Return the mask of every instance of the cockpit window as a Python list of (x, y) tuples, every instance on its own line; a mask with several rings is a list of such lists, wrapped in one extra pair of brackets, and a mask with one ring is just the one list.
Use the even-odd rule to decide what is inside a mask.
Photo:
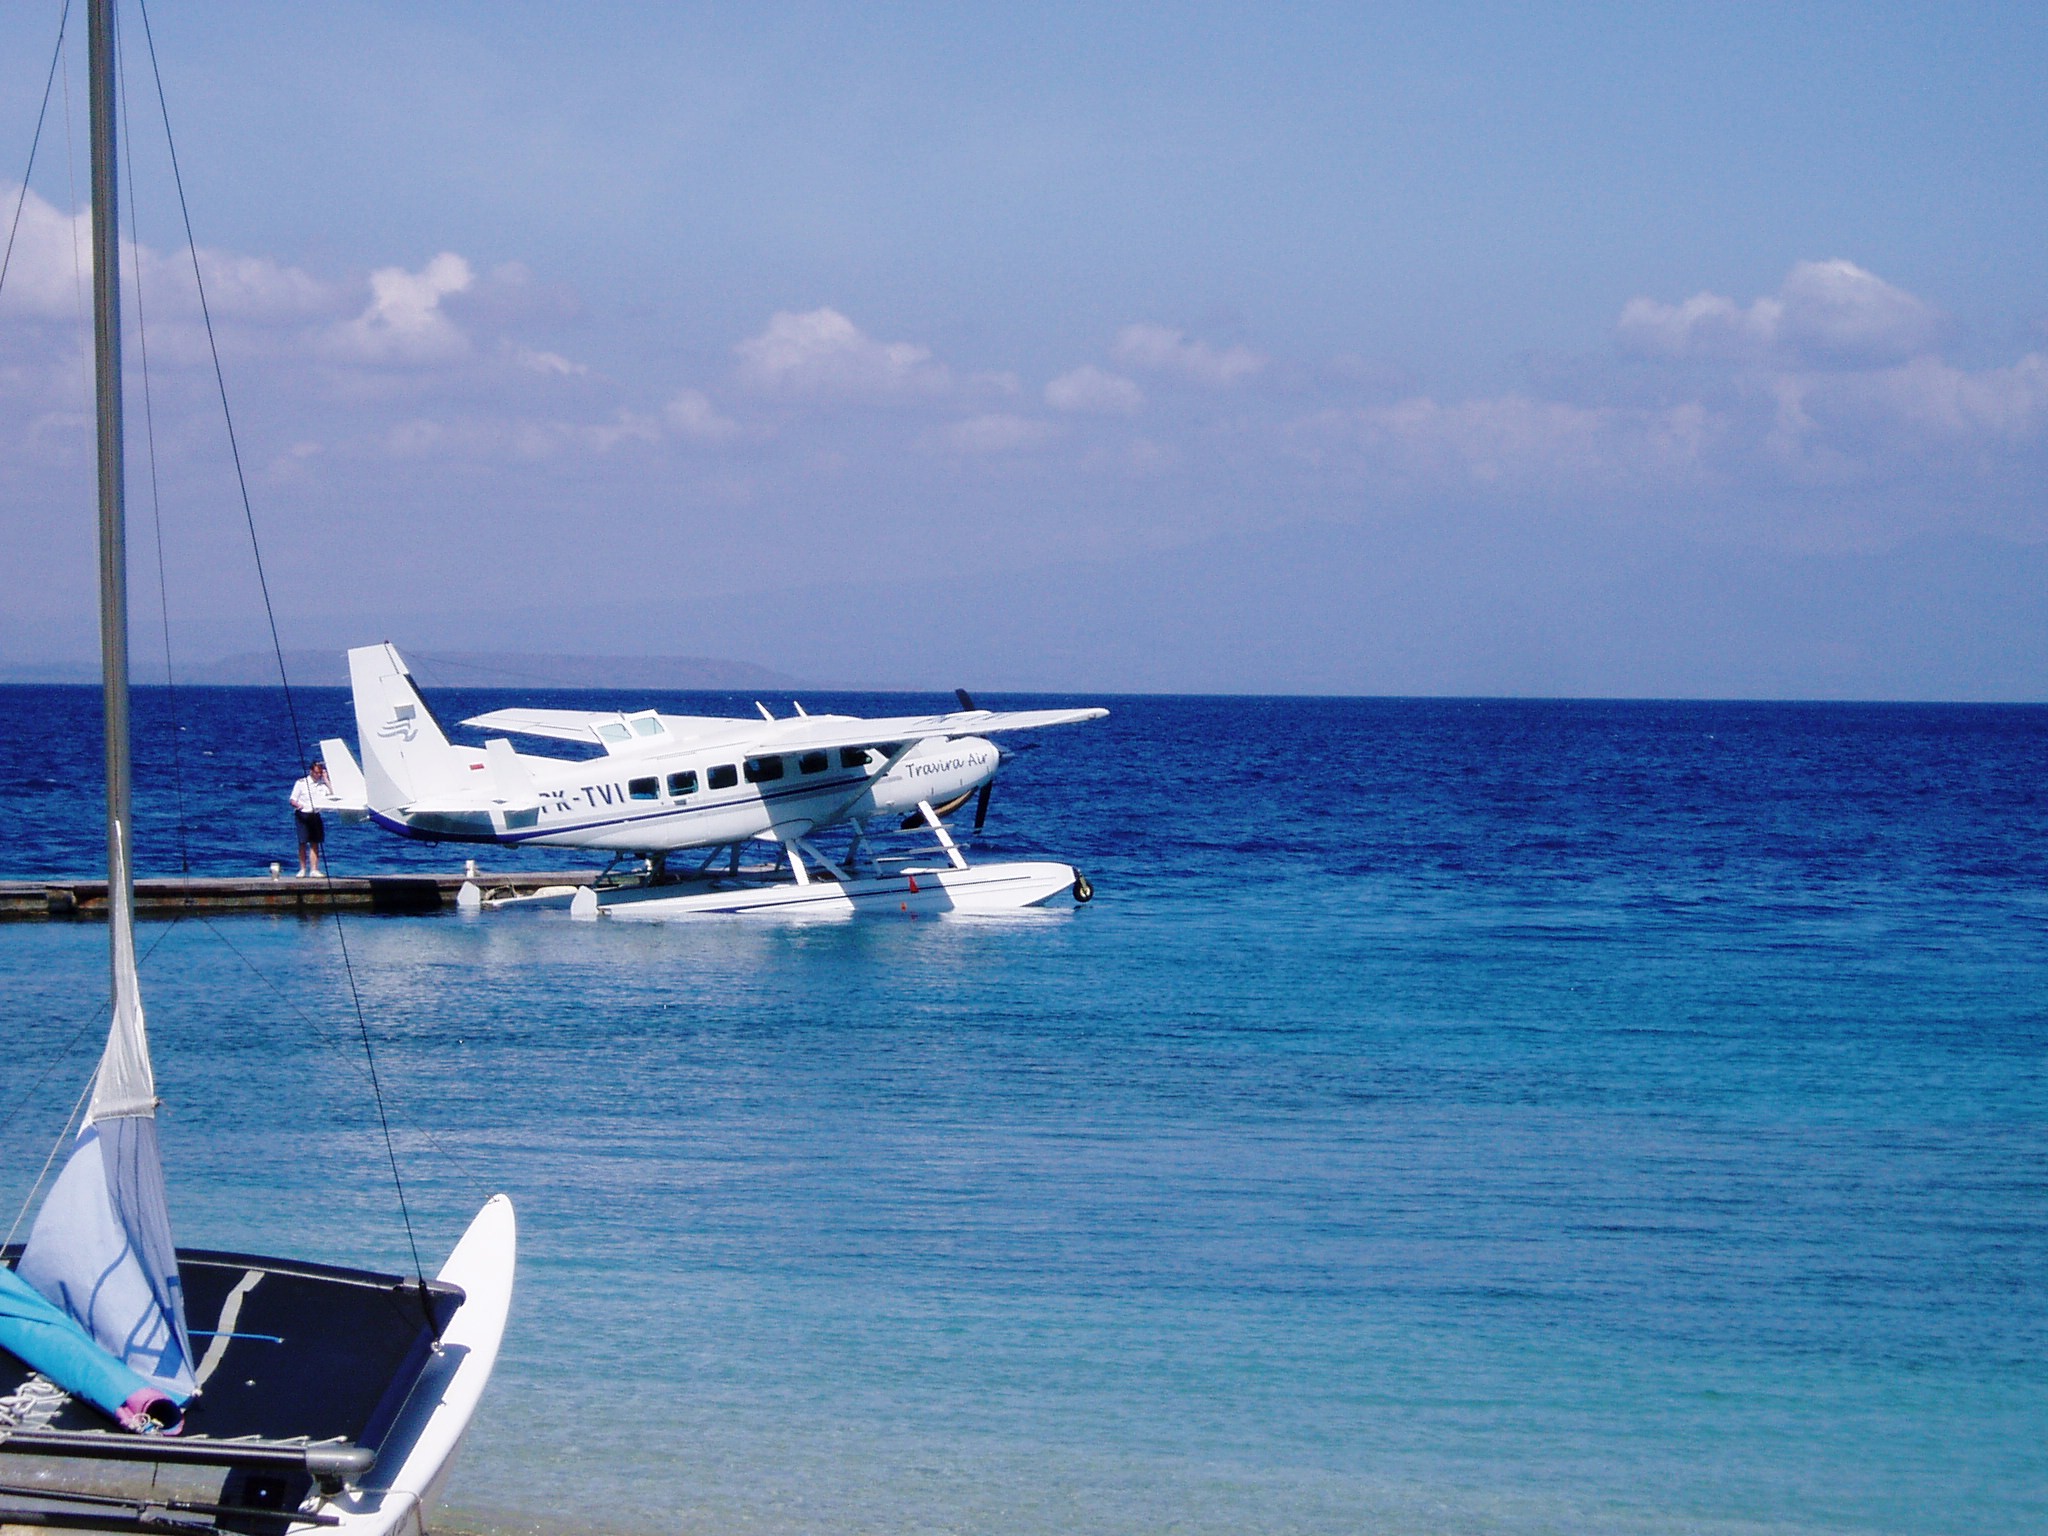
[(823, 751), (812, 751), (802, 755), (799, 760), (800, 771), (805, 774), (813, 774), (823, 772), (829, 767), (830, 758), (828, 753)]
[(711, 767), (707, 774), (707, 783), (709, 788), (715, 790), (735, 787), (738, 781), (738, 773), (735, 765), (726, 764)]
[(697, 785), (697, 774), (693, 771), (680, 771), (668, 775), (668, 792), (672, 798), (680, 798), (695, 792)]
[(745, 776), (750, 783), (770, 782), (782, 778), (784, 774), (784, 765), (781, 757), (772, 755), (745, 759)]
[(868, 761), (867, 749), (860, 747), (847, 747), (839, 749), (839, 764), (842, 769), (851, 769), (866, 768)]

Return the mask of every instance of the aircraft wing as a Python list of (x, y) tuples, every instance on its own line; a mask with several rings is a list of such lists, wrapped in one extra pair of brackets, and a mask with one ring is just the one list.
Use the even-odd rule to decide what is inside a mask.
[[(1032, 729), (1102, 718), (1108, 713), (1102, 707), (1013, 711), (959, 711), (940, 715), (870, 718), (830, 715), (805, 715), (758, 721), (736, 718), (660, 716), (667, 733), (666, 748), (745, 744), (763, 751), (826, 749)], [(606, 746), (599, 724), (616, 724), (622, 718), (617, 712), (527, 708), (500, 709), (461, 722), (480, 729)]]
[(486, 730), (571, 741), (592, 745), (603, 745), (596, 726), (599, 720), (616, 720), (616, 712), (604, 714), (574, 710), (519, 708), (497, 710), (463, 720), (461, 724)]
[[(615, 743), (600, 732), (600, 725), (617, 726), (625, 717), (618, 712), (536, 708), (507, 708), (464, 719), (461, 724), (489, 731), (563, 740), (612, 748)], [(751, 723), (743, 718), (661, 716), (668, 739), (657, 743), (662, 746), (690, 745), (706, 737), (724, 737), (751, 729)], [(650, 745), (643, 737), (635, 745)]]
[(1106, 717), (1106, 708), (1087, 708), (1014, 711), (961, 711), (940, 715), (870, 718), (842, 716), (801, 716), (765, 723), (757, 737), (762, 750), (780, 751), (877, 745), (940, 737), (976, 736), (1080, 722)]

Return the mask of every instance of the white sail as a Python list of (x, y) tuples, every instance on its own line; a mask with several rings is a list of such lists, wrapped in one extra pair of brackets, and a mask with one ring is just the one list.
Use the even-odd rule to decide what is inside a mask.
[[(132, 913), (126, 902), (109, 900), (114, 990), (113, 1016), (85, 1124), (68, 1160), (40, 1210), (16, 1270), (20, 1277), (79, 1322), (104, 1348), (180, 1403), (194, 1391), (192, 1360), (170, 1224), (155, 1116), (156, 1096), (134, 954)], [(122, 829), (113, 828), (117, 864), (125, 865)]]

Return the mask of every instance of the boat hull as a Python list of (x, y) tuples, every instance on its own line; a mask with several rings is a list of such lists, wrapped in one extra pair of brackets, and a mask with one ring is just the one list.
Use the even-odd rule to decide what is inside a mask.
[(500, 1195), (483, 1206), (436, 1279), (426, 1285), (398, 1276), (240, 1254), (183, 1249), (179, 1256), (199, 1358), (200, 1392), (187, 1406), (186, 1433), (175, 1437), (133, 1436), (0, 1352), (0, 1530), (47, 1524), (114, 1532), (153, 1529), (165, 1510), (199, 1530), (260, 1533), (315, 1527), (292, 1516), (310, 1508), (351, 1536), (422, 1531), (425, 1512), (441, 1490), (495, 1361), (511, 1299), (517, 1230), (509, 1203)]
[(512, 1298), (516, 1256), (516, 1223), (510, 1201), (498, 1194), (480, 1210), (438, 1274), (436, 1280), (462, 1289), (464, 1300), (445, 1325), (433, 1355), (380, 1448), (376, 1466), (355, 1486), (321, 1504), (321, 1511), (339, 1519), (333, 1528), (353, 1536), (382, 1536), (425, 1532), (424, 1515), (439, 1497), (497, 1359)]

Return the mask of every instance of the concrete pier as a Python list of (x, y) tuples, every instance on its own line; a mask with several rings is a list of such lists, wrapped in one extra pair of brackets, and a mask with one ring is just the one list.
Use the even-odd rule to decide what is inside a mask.
[[(135, 883), (137, 913), (144, 918), (241, 913), (319, 915), (336, 909), (382, 913), (425, 913), (453, 907), (466, 873), (446, 874), (391, 874), (343, 877), (179, 877), (138, 879)], [(0, 881), (0, 920), (105, 919), (107, 886), (105, 880), (46, 879), (27, 881)], [(551, 872), (479, 873), (474, 881), (486, 896), (530, 893), (546, 886), (591, 884), (599, 873), (596, 869)]]

